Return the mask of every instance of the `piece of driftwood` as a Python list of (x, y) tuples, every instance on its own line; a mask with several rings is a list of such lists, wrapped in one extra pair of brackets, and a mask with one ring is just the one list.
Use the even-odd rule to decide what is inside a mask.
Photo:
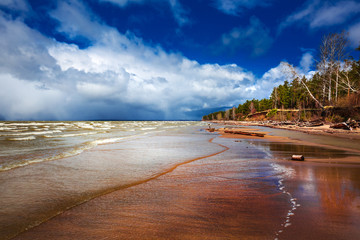
[(310, 122), (305, 126), (308, 127), (312, 127), (321, 126), (325, 124), (322, 122)]
[(356, 120), (354, 120), (350, 118), (346, 121), (346, 123), (350, 128), (357, 129), (355, 128), (359, 127), (359, 125)]
[(226, 130), (223, 132), (233, 134), (238, 134), (252, 136), (263, 137), (266, 135), (263, 133), (247, 132), (243, 131), (239, 131), (235, 130), (237, 131), (231, 130)]
[(338, 129), (351, 130), (351, 127), (347, 124), (344, 122), (340, 123), (337, 123), (330, 126), (330, 128)]
[(292, 155), (291, 160), (300, 161), (304, 161), (304, 156), (302, 155)]

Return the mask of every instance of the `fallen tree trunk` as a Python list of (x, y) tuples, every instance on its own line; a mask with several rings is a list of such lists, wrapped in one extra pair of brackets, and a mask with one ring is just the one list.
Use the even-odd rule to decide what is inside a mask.
[(352, 130), (350, 126), (344, 122), (340, 123), (339, 123), (331, 125), (330, 128), (338, 129), (351, 130)]
[(307, 124), (306, 127), (312, 127), (321, 126), (325, 124), (322, 122), (315, 122), (311, 123), (311, 122)]
[(238, 134), (251, 136), (264, 137), (265, 135), (266, 134), (262, 133), (249, 132), (241, 131), (227, 130), (223, 131), (226, 133), (233, 134)]

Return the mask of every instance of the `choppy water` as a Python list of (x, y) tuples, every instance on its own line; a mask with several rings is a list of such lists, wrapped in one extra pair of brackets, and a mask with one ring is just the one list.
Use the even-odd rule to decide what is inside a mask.
[(100, 144), (113, 143), (129, 137), (184, 127), (204, 124), (199, 122), (167, 121), (80, 121), (78, 122), (0, 122), (0, 171), (3, 171), (37, 162), (41, 162), (58, 159), (75, 155)]

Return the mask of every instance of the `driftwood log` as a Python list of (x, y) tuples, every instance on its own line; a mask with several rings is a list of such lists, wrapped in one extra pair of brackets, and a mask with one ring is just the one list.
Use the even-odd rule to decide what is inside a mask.
[(231, 130), (226, 130), (223, 132), (233, 134), (238, 134), (252, 136), (260, 137), (264, 137), (265, 135), (264, 133), (260, 133), (250, 132), (241, 131), (235, 130), (237, 131)]
[(351, 128), (347, 123), (343, 122), (341, 123), (339, 123), (331, 125), (330, 128), (338, 129), (351, 130), (352, 130)]
[(292, 155), (291, 160), (300, 161), (304, 161), (304, 156), (302, 155)]

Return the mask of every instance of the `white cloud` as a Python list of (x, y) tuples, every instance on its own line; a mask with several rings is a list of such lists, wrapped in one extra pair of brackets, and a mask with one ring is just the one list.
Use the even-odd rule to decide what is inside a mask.
[(349, 35), (349, 39), (352, 47), (356, 48), (360, 46), (360, 22), (357, 23), (353, 25), (348, 29)]
[(274, 40), (270, 35), (269, 29), (257, 18), (253, 16), (250, 19), (250, 25), (244, 28), (241, 27), (232, 29), (230, 32), (222, 35), (222, 40), (223, 50), (229, 50), (235, 52), (239, 49), (245, 49), (250, 47), (252, 56), (259, 56), (267, 52), (267, 51), (271, 46)]
[(75, 0), (70, 2), (64, 1), (59, 1), (57, 8), (50, 13), (51, 17), (59, 21), (60, 25), (56, 30), (61, 33), (66, 34), (68, 38), (73, 39), (79, 36), (85, 37), (90, 40), (94, 41), (105, 32), (109, 30), (109, 28), (102, 24), (101, 24), (99, 19), (95, 15), (91, 14), (91, 12), (85, 5), (78, 1)]
[(159, 4), (163, 3), (168, 4), (173, 14), (174, 18), (178, 24), (179, 26), (183, 26), (185, 24), (189, 23), (189, 20), (187, 16), (186, 17), (187, 13), (183, 7), (179, 0), (98, 0), (101, 2), (108, 2), (116, 5), (122, 8), (132, 4)]
[(28, 1), (22, 0), (2, 0), (0, 3), (0, 7), (4, 7), (13, 11), (26, 12), (30, 10), (31, 8), (27, 2)]
[(281, 33), (282, 30), (294, 24), (301, 24), (306, 23), (312, 29), (337, 25), (344, 23), (351, 19), (355, 15), (360, 12), (360, 4), (356, 1), (341, 1), (335, 2), (315, 0), (316, 1), (310, 0), (305, 3), (301, 9), (295, 12), (290, 15), (279, 25), (278, 29), (278, 33)]
[(63, 92), (56, 89), (46, 90), (41, 88), (42, 82), (21, 80), (7, 73), (0, 73), (0, 95), (2, 100), (0, 103), (1, 115), (7, 119), (25, 120), (46, 119), (53, 119), (68, 118), (67, 114), (64, 108), (65, 106), (63, 101), (65, 97)]
[(335, 5), (331, 6), (330, 4), (324, 4), (323, 7), (318, 10), (314, 16), (310, 23), (310, 27), (313, 28), (328, 26), (336, 25), (345, 22), (355, 14), (360, 12), (360, 3), (352, 1), (342, 1), (340, 2), (339, 2)]
[(217, 9), (227, 14), (232, 15), (236, 15), (240, 12), (245, 8), (249, 9), (254, 8), (257, 6), (267, 6), (269, 5), (271, 1), (269, 0), (215, 0), (214, 5)]
[(304, 53), (301, 59), (300, 63), (300, 67), (302, 70), (302, 72), (306, 73), (310, 71), (311, 68), (314, 63), (314, 59), (311, 53), (309, 52), (305, 52), (307, 53)]

